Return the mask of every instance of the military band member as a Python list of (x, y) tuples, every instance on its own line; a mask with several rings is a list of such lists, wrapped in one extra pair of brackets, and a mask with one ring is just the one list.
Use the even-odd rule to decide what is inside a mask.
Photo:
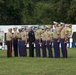
[(30, 57), (34, 57), (34, 49), (35, 37), (34, 31), (32, 30), (32, 26), (28, 26), (29, 33), (28, 34), (29, 47), (29, 55)]
[(46, 50), (46, 36), (45, 31), (46, 31), (43, 27), (41, 36), (42, 40), (42, 56), (43, 58), (47, 56), (46, 53), (47, 55)]
[(40, 31), (38, 28), (38, 26), (36, 26), (35, 29), (36, 30), (35, 35), (35, 41), (36, 53), (36, 57), (40, 57), (41, 56), (40, 53), (40, 44), (41, 40)]
[(9, 28), (7, 33), (6, 36), (7, 49), (7, 57), (12, 57), (12, 28)]
[(23, 57), (26, 56), (27, 56), (26, 46), (27, 44), (27, 34), (24, 27), (22, 27), (21, 38), (21, 53)]
[(65, 24), (63, 22), (61, 29), (62, 27), (61, 34), (61, 44), (62, 56), (63, 58), (67, 58), (67, 47), (68, 37), (67, 28), (65, 28)]
[(52, 50), (52, 32), (50, 31), (50, 27), (48, 25), (46, 28), (46, 46), (48, 50), (48, 57), (51, 58), (53, 57)]
[(60, 50), (59, 46), (60, 42), (60, 28), (58, 27), (58, 23), (55, 23), (54, 26), (55, 30), (54, 28), (53, 36), (53, 40), (54, 52), (55, 58), (59, 58), (60, 56)]
[(18, 57), (18, 36), (17, 27), (14, 27), (13, 30), (14, 30), (13, 37), (13, 43), (14, 55), (16, 57)]

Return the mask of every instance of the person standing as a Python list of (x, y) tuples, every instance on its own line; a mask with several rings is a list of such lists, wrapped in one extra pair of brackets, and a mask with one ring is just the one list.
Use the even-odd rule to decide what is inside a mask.
[(14, 27), (13, 30), (14, 30), (13, 37), (13, 43), (14, 55), (16, 57), (18, 57), (18, 36), (17, 27)]
[(28, 35), (29, 47), (29, 55), (30, 57), (34, 57), (34, 49), (35, 37), (34, 31), (32, 30), (32, 26), (28, 26), (28, 31), (29, 29)]
[(19, 54), (21, 58), (22, 56), (22, 50), (21, 46), (22, 48), (21, 44), (22, 42), (21, 35), (22, 29), (20, 28), (17, 30), (19, 31), (18, 34), (18, 40), (19, 44), (18, 42), (19, 46), (18, 44)]
[(7, 57), (12, 57), (12, 28), (9, 28), (7, 33), (6, 36), (7, 49)]
[(45, 33), (46, 31), (43, 27), (41, 36), (42, 40), (42, 56), (43, 58), (47, 56), (46, 53), (47, 55), (46, 50), (46, 34)]
[(51, 58), (53, 57), (52, 50), (52, 32), (50, 31), (50, 27), (48, 25), (46, 28), (46, 46), (48, 50), (48, 57)]
[(36, 53), (36, 57), (40, 57), (41, 56), (40, 53), (40, 44), (41, 40), (40, 31), (37, 25), (35, 28), (36, 32), (35, 33), (35, 41)]
[(67, 58), (67, 48), (68, 36), (67, 28), (65, 28), (65, 24), (63, 23), (61, 27), (61, 44), (62, 56), (63, 58)]
[(21, 52), (23, 57), (27, 56), (26, 46), (27, 44), (27, 34), (24, 27), (22, 27), (21, 38)]
[(55, 58), (60, 58), (60, 46), (59, 48), (60, 42), (60, 28), (58, 27), (58, 23), (55, 23), (54, 26), (55, 30), (54, 28), (53, 36), (53, 40), (54, 52)]

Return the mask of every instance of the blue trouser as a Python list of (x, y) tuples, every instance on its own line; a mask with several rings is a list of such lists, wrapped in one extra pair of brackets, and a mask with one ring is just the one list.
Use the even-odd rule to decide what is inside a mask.
[(53, 57), (52, 50), (52, 45), (50, 44), (50, 40), (49, 42), (48, 40), (46, 45), (48, 50), (48, 57), (52, 57), (51, 58)]
[(61, 39), (61, 44), (62, 56), (63, 58), (67, 58), (67, 43), (65, 43), (65, 39)]
[(14, 54), (15, 57), (18, 57), (18, 40), (16, 39), (17, 40), (13, 40), (13, 44)]
[(25, 41), (19, 41), (19, 52), (20, 56), (27, 56), (26, 45), (25, 46)]
[(68, 47), (70, 47), (70, 42), (66, 43), (68, 44)]
[(72, 47), (74, 48), (75, 47), (75, 43), (73, 41), (72, 43)]
[(23, 41), (19, 41), (19, 52), (20, 58), (22, 55), (21, 46), (22, 42)]
[(26, 42), (24, 41), (22, 41), (22, 54), (23, 56), (27, 56), (26, 47), (25, 43), (26, 45)]
[(55, 58), (59, 58), (60, 56), (60, 50), (59, 46), (60, 42), (58, 42), (58, 39), (54, 39), (54, 52)]
[(72, 42), (72, 47), (75, 48), (76, 46), (76, 42)]
[(40, 47), (39, 40), (35, 40), (36, 52), (36, 57), (40, 57)]
[(42, 57), (46, 57), (46, 41), (43, 41), (42, 39)]

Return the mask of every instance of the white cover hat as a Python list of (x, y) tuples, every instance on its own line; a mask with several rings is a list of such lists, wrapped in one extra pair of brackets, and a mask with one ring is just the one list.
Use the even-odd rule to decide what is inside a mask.
[(32, 27), (33, 26), (29, 25), (28, 28)]
[(20, 27), (23, 29), (25, 29), (25, 27)]
[(58, 22), (54, 21), (53, 22), (54, 24), (58, 24)]
[(66, 23), (60, 22), (61, 26), (62, 25)]

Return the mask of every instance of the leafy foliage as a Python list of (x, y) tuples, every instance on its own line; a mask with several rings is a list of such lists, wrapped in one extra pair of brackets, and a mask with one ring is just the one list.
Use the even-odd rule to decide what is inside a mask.
[(16, 24), (52, 24), (52, 23), (54, 20), (59, 22), (63, 21), (61, 22), (70, 23), (75, 23), (76, 19), (76, 12), (75, 14), (76, 10), (76, 5), (75, 7), (76, 3), (76, 0), (0, 0), (0, 24), (4, 25), (6, 24), (10, 24), (8, 25), (13, 24), (11, 25)]

